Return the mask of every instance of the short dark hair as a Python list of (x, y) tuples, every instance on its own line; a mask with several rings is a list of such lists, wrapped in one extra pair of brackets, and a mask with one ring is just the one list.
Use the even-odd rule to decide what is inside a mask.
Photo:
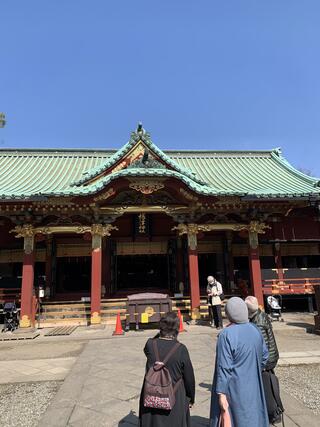
[(172, 336), (177, 337), (179, 330), (180, 321), (176, 313), (177, 312), (167, 312), (160, 320), (160, 335), (161, 337)]

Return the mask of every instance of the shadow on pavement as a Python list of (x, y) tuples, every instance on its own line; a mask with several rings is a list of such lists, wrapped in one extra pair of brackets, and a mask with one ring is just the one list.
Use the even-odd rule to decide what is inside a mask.
[[(139, 422), (138, 418), (132, 410), (129, 414), (119, 421), (118, 426), (119, 427), (133, 427), (133, 426), (137, 427)], [(194, 427), (208, 427), (209, 425), (209, 420), (206, 418), (199, 416), (191, 416), (191, 426)]]
[(134, 411), (130, 411), (130, 413), (118, 422), (118, 427), (129, 427), (138, 426), (138, 424), (139, 420)]
[(287, 322), (286, 324), (289, 326), (293, 326), (302, 328), (306, 330), (306, 332), (311, 333), (312, 333), (314, 329), (314, 325), (312, 323), (298, 322)]
[(212, 385), (208, 383), (202, 383), (204, 382), (200, 383), (199, 382), (199, 386), (202, 388), (204, 388), (211, 392), (212, 388)]
[[(212, 329), (211, 323), (207, 320), (197, 320), (196, 323), (197, 326), (201, 326), (210, 327), (208, 328)], [(188, 325), (191, 324), (190, 321), (186, 321), (186, 322)]]

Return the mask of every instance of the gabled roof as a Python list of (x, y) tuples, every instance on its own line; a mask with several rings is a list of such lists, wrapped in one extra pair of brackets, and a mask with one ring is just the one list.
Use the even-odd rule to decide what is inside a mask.
[[(154, 145), (147, 134), (139, 135), (138, 131), (133, 133), (129, 142), (121, 150), (24, 150), (0, 149), (0, 199), (18, 200), (46, 196), (84, 195), (95, 193), (119, 177), (146, 176), (172, 177), (180, 180), (196, 193), (206, 195), (236, 195), (259, 198), (281, 198), (320, 197), (319, 179), (307, 176), (298, 171), (289, 164), (278, 149), (262, 151), (235, 151), (167, 150), (163, 151)], [(162, 163), (161, 167), (141, 168), (126, 167), (118, 170), (117, 165), (140, 140)]]
[(85, 184), (91, 181), (118, 164), (135, 146), (142, 144), (144, 148), (149, 150), (162, 161), (169, 168), (183, 175), (199, 184), (205, 184), (205, 182), (199, 179), (193, 172), (188, 169), (183, 167), (178, 163), (167, 155), (153, 143), (149, 134), (143, 128), (141, 123), (139, 123), (137, 130), (131, 133), (131, 137), (128, 143), (113, 154), (102, 164), (85, 172), (82, 178), (74, 183), (76, 185), (80, 185)]

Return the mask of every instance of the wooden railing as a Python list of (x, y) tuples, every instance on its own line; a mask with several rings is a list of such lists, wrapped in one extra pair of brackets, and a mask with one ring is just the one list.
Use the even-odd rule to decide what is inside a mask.
[(6, 302), (11, 302), (16, 301), (14, 302), (19, 303), (21, 299), (21, 289), (19, 288), (0, 288), (0, 304), (2, 304)]
[(283, 279), (281, 280), (277, 279), (263, 280), (262, 288), (265, 295), (279, 294), (286, 295), (314, 294), (314, 290), (313, 286), (320, 286), (320, 278), (298, 278), (296, 279)]

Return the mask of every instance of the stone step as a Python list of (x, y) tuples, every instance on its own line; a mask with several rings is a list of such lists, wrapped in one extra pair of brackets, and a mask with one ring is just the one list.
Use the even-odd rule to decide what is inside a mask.
[[(82, 325), (87, 324), (90, 320), (90, 314), (91, 310), (90, 303), (86, 302), (73, 302), (69, 303), (50, 302), (42, 305), (42, 311), (40, 319), (41, 324), (54, 325), (66, 324), (71, 325)], [(101, 317), (103, 323), (112, 324), (116, 323), (116, 317), (119, 311), (122, 320), (125, 320), (126, 316), (126, 307), (127, 299), (123, 298), (119, 299), (102, 300), (101, 307)], [(190, 316), (191, 305), (190, 302), (190, 298), (183, 297), (181, 298), (172, 298), (172, 307), (173, 311), (181, 310), (180, 311), (186, 321)], [(200, 315), (201, 319), (207, 319), (209, 315), (207, 301), (203, 296), (200, 301)], [(224, 305), (226, 300), (221, 304)]]

